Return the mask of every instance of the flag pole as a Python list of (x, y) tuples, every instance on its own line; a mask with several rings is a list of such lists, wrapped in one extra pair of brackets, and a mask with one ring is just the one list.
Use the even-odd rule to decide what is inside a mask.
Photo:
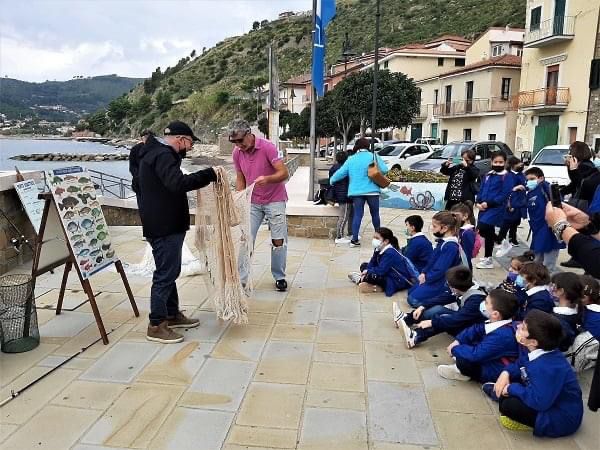
[(380, 0), (376, 0), (376, 13), (375, 46), (373, 73), (373, 100), (372, 107), (371, 130), (371, 151), (374, 152), (375, 150), (376, 118), (377, 110), (377, 94), (378, 86), (379, 64), (379, 43), (380, 21)]
[[(310, 136), (309, 140), (310, 152), (310, 164), (309, 187), (308, 201), (314, 201), (315, 173), (316, 136), (316, 92), (314, 84), (314, 77), (311, 77), (310, 96), (311, 100), (310, 111)], [(316, 18), (317, 0), (313, 0), (313, 22), (312, 57), (314, 62), (314, 55), (315, 47), (314, 45), (315, 39), (314, 32), (315, 34)]]

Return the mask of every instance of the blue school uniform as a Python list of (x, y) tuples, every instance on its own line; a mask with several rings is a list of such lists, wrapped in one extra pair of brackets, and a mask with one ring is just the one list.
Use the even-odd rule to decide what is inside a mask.
[(590, 304), (585, 307), (583, 315), (583, 321), (582, 326), (585, 330), (589, 332), (598, 340), (600, 340), (600, 305), (594, 304)]
[(547, 286), (536, 286), (526, 291), (520, 289), (517, 293), (517, 297), (520, 302), (520, 309), (518, 315), (518, 320), (523, 320), (528, 312), (534, 309), (538, 309), (552, 315), (555, 304), (554, 299), (548, 290)]
[[(511, 191), (508, 197), (504, 213), (504, 223), (506, 224), (519, 223), (522, 219), (527, 217), (526, 203), (526, 191), (522, 190)], [(513, 188), (517, 186), (526, 186), (526, 176), (521, 172), (516, 172), (510, 171), (513, 175), (513, 181), (514, 183)]]
[(367, 266), (367, 274), (373, 275), (383, 278), (386, 296), (391, 296), (401, 290), (406, 289), (418, 282), (417, 278), (419, 274), (413, 265), (408, 259), (392, 246), (389, 245), (380, 251), (376, 250)]
[(558, 349), (548, 352), (538, 349), (520, 358), (505, 369), (509, 372), (512, 383), (508, 387), (509, 396), (519, 398), (523, 403), (537, 412), (533, 434), (542, 437), (561, 437), (575, 433), (581, 424), (583, 416), (583, 408), (582, 393), (574, 371), (562, 353)]
[(560, 249), (565, 248), (564, 243), (559, 243), (547, 223), (545, 219), (546, 206), (549, 199), (550, 188), (550, 184), (544, 181), (538, 184), (536, 188), (527, 192), (527, 209), (529, 218), (529, 222), (532, 233), (532, 238), (530, 247), (533, 252), (538, 253), (546, 253)]
[(472, 260), (473, 252), (475, 245), (476, 235), (476, 231), (472, 225), (464, 225), (459, 231), (459, 241), (462, 248), (467, 258), (468, 265), (470, 270), (472, 270)]
[(479, 287), (475, 285), (464, 294), (461, 298), (461, 305), (458, 311), (447, 314), (443, 314), (437, 315), (432, 318), (432, 327), (436, 333), (446, 332), (452, 335), (456, 335), (468, 327), (475, 324), (485, 322), (486, 318), (481, 313), (480, 308), (481, 302), (485, 301), (486, 295)]
[(456, 358), (481, 365), (481, 382), (495, 382), (507, 365), (518, 358), (519, 352), (519, 346), (515, 338), (515, 331), (512, 325), (512, 320), (503, 320), (495, 322), (478, 323), (467, 328), (457, 335), (456, 340), (461, 344), (452, 348), (452, 355)]
[(477, 203), (487, 202), (488, 207), (485, 211), (479, 211), (478, 220), (482, 223), (494, 226), (500, 226), (503, 221), (506, 202), (514, 185), (514, 175), (508, 171), (498, 172), (490, 171), (483, 179), (481, 184), (480, 191), (477, 197)]
[(408, 239), (407, 246), (403, 249), (403, 253), (413, 264), (417, 270), (421, 273), (425, 266), (430, 262), (433, 251), (433, 246), (427, 237), (422, 233), (418, 233)]
[(577, 308), (572, 308), (559, 306), (553, 308), (553, 315), (560, 321), (563, 332), (563, 338), (559, 344), (559, 348), (562, 352), (566, 352), (573, 343), (577, 335), (578, 327), (580, 319)]
[(457, 237), (447, 237), (449, 238), (438, 239), (437, 244), (428, 263), (421, 272), (426, 275), (424, 284), (417, 284), (409, 290), (409, 297), (415, 302), (426, 307), (430, 307), (439, 304), (444, 305), (450, 302), (449, 300), (453, 297), (446, 282), (445, 274), (449, 268), (462, 264), (458, 241)]

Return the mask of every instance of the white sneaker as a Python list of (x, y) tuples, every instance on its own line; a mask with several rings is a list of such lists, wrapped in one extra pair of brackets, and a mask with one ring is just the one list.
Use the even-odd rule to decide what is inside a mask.
[(393, 302), (392, 304), (393, 310), (393, 314), (394, 322), (397, 329), (401, 326), (400, 323), (404, 318), (406, 315), (400, 308), (397, 302)]
[(457, 367), (455, 363), (454, 365), (439, 365), (437, 368), (438, 374), (445, 379), (461, 381), (469, 381), (471, 377), (468, 377), (462, 374)]
[[(352, 240), (352, 235), (350, 234), (351, 235), (345, 236), (350, 240)], [(362, 237), (360, 234), (358, 237), (359, 242), (361, 240), (362, 238)]]
[(349, 244), (351, 240), (351, 239), (343, 237), (341, 238), (336, 238), (335, 240), (335, 244)]
[(359, 272), (352, 272), (348, 274), (348, 279), (353, 282), (353, 283), (358, 285), (360, 283), (361, 277), (361, 273)]
[(500, 247), (496, 252), (496, 257), (501, 257), (505, 256), (512, 250), (513, 246), (506, 238), (505, 240), (503, 240)]
[(401, 316), (396, 318), (395, 319), (396, 326), (402, 330), (407, 348), (412, 349), (416, 344), (415, 340), (416, 338), (416, 332), (409, 327), (403, 318), (407, 315), (403, 312), (401, 312)]
[(493, 269), (494, 267), (494, 265), (491, 257), (489, 258), (482, 258), (476, 266), (476, 268), (481, 269)]

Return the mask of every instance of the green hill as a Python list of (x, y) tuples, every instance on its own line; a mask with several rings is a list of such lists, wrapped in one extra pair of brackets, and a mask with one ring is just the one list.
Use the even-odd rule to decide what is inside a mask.
[[(163, 71), (157, 69), (152, 76), (116, 105), (117, 113), (110, 116), (114, 132), (125, 134), (149, 127), (159, 130), (170, 120), (176, 118), (192, 122), (197, 129), (209, 137), (237, 113), (251, 118), (256, 116), (256, 102), (252, 94), (252, 87), (263, 83), (267, 76), (266, 47), (272, 42), (277, 49), (280, 81), (310, 71), (312, 17), (305, 15), (264, 23), (260, 28), (241, 36), (229, 38), (197, 56), (194, 51), (189, 57), (182, 58), (176, 66)], [(381, 33), (381, 46), (394, 47), (411, 42), (423, 41), (444, 34), (456, 34), (473, 38), (491, 26), (523, 26), (525, 17), (525, 3), (521, 0), (382, 0)], [(345, 33), (349, 33), (353, 48), (358, 53), (371, 51), (374, 44), (374, 0), (338, 0), (337, 16), (327, 29), (328, 39), (327, 60), (330, 65), (339, 58)]]
[[(111, 100), (133, 89), (143, 79), (119, 77), (115, 75), (108, 75), (64, 81), (48, 81), (40, 83), (27, 82), (8, 78), (0, 79), (0, 113), (4, 113), (10, 118), (26, 117), (34, 115), (41, 119), (61, 121), (73, 119), (107, 106)], [(50, 109), (58, 104), (59, 108)]]

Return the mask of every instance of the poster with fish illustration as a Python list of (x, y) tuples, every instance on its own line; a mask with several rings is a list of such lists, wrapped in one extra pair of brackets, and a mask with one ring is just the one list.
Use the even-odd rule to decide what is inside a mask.
[(39, 190), (35, 180), (31, 179), (20, 182), (14, 183), (14, 187), (19, 197), (27, 215), (35, 230), (36, 234), (39, 233), (42, 217), (44, 205), (44, 201), (38, 198)]
[(89, 173), (80, 167), (72, 167), (47, 172), (48, 184), (55, 201), (60, 218), (67, 235), (82, 277), (86, 279), (113, 263), (117, 259), (112, 245), (108, 227), (99, 202), (96, 197), (96, 189)]
[(420, 210), (428, 210), (443, 211), (445, 204), (444, 199), (446, 183), (423, 183), (401, 182), (393, 182), (390, 187), (382, 191), (380, 202), (380, 207), (390, 208)]

